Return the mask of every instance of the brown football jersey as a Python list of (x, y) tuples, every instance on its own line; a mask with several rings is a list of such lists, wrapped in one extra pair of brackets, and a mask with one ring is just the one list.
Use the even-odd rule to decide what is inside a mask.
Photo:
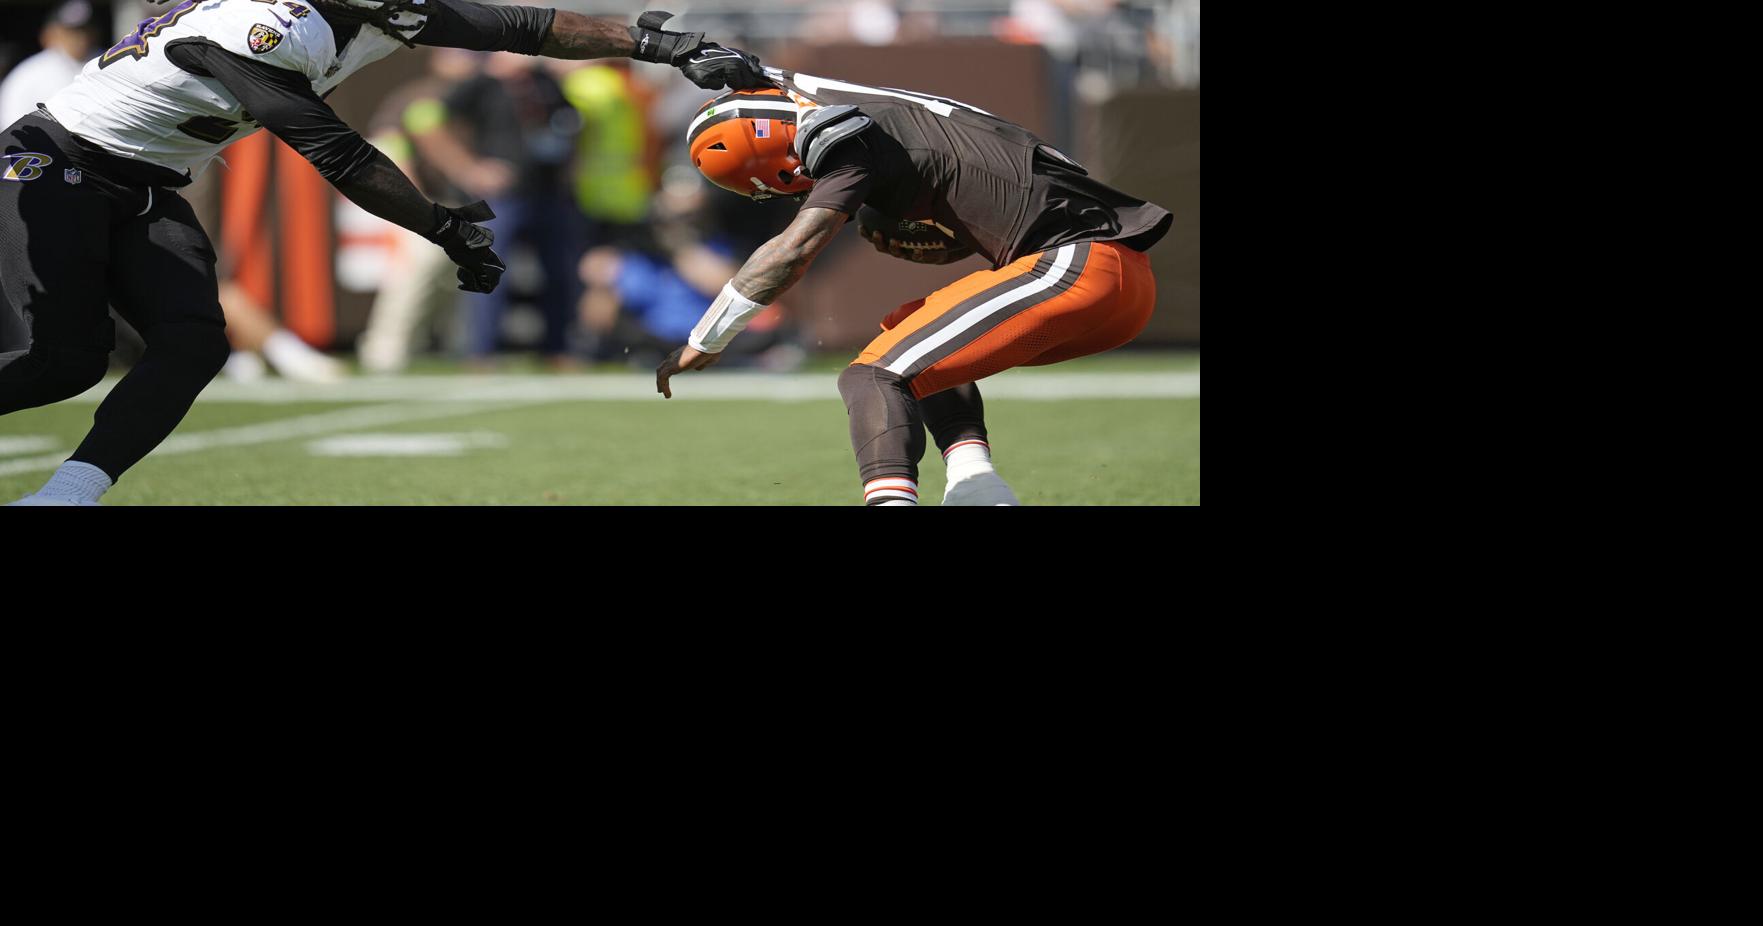
[(933, 223), (1001, 267), (1025, 255), (1080, 241), (1115, 241), (1144, 252), (1165, 234), (1174, 220), (1170, 212), (1092, 179), (1082, 166), (1024, 128), (961, 102), (915, 92), (872, 87), (775, 69), (770, 73), (786, 90), (811, 103), (824, 106), (853, 104), (876, 124), (860, 135), (838, 144), (817, 171), (816, 186), (803, 204), (854, 212), (856, 203), (870, 205), (891, 217)]

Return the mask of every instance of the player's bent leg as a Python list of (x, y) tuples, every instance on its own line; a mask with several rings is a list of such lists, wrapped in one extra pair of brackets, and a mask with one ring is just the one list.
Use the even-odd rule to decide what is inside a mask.
[(1114, 258), (1119, 261), (1119, 293), (1095, 312), (1096, 322), (1092, 329), (1055, 345), (1032, 359), (1023, 362), (1023, 366), (1042, 366), (1105, 352), (1124, 345), (1142, 333), (1154, 312), (1156, 300), (1156, 286), (1147, 255), (1124, 247), (1110, 245)]
[(925, 450), (924, 430), (919, 404), (910, 393), (910, 384), (901, 376), (867, 364), (855, 363), (846, 368), (837, 381), (848, 412), (852, 445), (858, 462), (867, 506), (917, 505), (918, 464)]
[(1018, 366), (1037, 363), (1056, 351), (1077, 349), (1094, 354), (1102, 341), (1117, 347), (1121, 332), (1130, 329), (1127, 340), (1143, 327), (1154, 299), (1154, 288), (1135, 284), (1149, 281), (1149, 270), (1142, 254), (1111, 242), (1082, 242), (1034, 255), (1037, 263), (1012, 286), (999, 288), (944, 311), (945, 323), (927, 329), (929, 333), (887, 358), (883, 366), (909, 375), (920, 398)]
[(959, 444), (966, 442), (988, 442), (988, 435), (984, 420), (984, 404), (977, 383), (966, 383), (923, 398), (920, 403), (925, 424), (939, 449), (945, 456)]
[[(40, 116), (27, 116), (0, 135), (0, 149), (7, 153), (8, 167), (0, 181), (0, 414), (44, 405), (77, 395), (98, 382), (106, 371), (115, 336), (107, 305), (111, 231), (115, 224), (139, 209), (131, 190), (100, 176), (71, 169), (52, 123)], [(41, 490), (14, 505), (93, 505), (112, 482), (108, 475), (89, 464), (69, 460), (54, 473)]]
[(882, 333), (858, 359), (908, 380), (949, 466), (944, 505), (1011, 505), (1020, 503), (992, 466), (979, 393), (973, 381), (1031, 360), (1075, 328), (1069, 317), (1106, 298), (1107, 282), (1091, 263), (1092, 244), (1078, 243), (1027, 256), (1000, 269), (976, 272), (891, 316)]
[(115, 330), (106, 305), (109, 231), (121, 189), (96, 176), (76, 185), (64, 179), (65, 154), (35, 116), (0, 132), (0, 151), (6, 155), (0, 169), (0, 414), (45, 405), (77, 395), (94, 385), (105, 373)]
[(967, 383), (938, 392), (919, 401), (926, 425), (942, 453), (947, 468), (943, 506), (976, 506), (1019, 505), (1019, 501), (1008, 485), (997, 473), (992, 463), (988, 433), (985, 426), (983, 401), (976, 383)]
[(117, 232), (112, 241), (112, 299), (119, 313), (138, 330), (147, 346), (140, 360), (106, 397), (95, 414), (94, 427), (70, 459), (96, 466), (114, 481), (164, 440), (179, 424), (203, 388), (218, 374), (230, 353), (220, 304), (213, 249), (188, 203), (174, 193), (161, 190), (149, 211)]
[(1011, 319), (1068, 291), (1084, 273), (1090, 246), (1078, 244), (1024, 257), (1002, 268), (975, 272), (919, 301), (902, 306), (883, 323), (883, 333), (868, 346), (856, 362), (899, 376), (919, 402), (949, 466), (944, 502), (948, 505), (1018, 504), (1017, 499), (992, 467), (983, 418), (983, 405), (973, 381), (1031, 358), (1047, 345), (1037, 341), (1030, 345), (1005, 336), (993, 339), (981, 363), (949, 364), (948, 357), (979, 341)]
[(185, 416), (198, 395), (219, 372), (231, 351), (222, 325), (211, 321), (162, 323), (143, 335), (148, 346), (140, 360), (104, 399), (94, 416), (94, 427), (69, 459), (96, 465), (114, 481), (166, 439)]
[(98, 383), (108, 369), (108, 351), (59, 351), (40, 347), (39, 349), (0, 354), (0, 415), (50, 404), (79, 395)]
[[(961, 415), (962, 395), (939, 404), (936, 396), (1015, 366), (1044, 362), (1063, 351), (1074, 357), (1119, 345), (1142, 330), (1155, 299), (1145, 255), (1111, 242), (1078, 242), (1025, 257), (1001, 269), (977, 272), (927, 297), (921, 304), (894, 315), (853, 366), (893, 375), (889, 381), (904, 384), (910, 396), (936, 409), (940, 420)], [(994, 472), (974, 484), (985, 504), (1014, 503), (1014, 497)], [(989, 447), (975, 436), (959, 463), (973, 465), (963, 476), (983, 476), (990, 468)], [(854, 447), (859, 445), (859, 421), (849, 391), (846, 404), (852, 413)], [(984, 433), (979, 413), (970, 413), (966, 426)], [(915, 492), (916, 466), (911, 469)], [(889, 423), (905, 420), (901, 413)]]

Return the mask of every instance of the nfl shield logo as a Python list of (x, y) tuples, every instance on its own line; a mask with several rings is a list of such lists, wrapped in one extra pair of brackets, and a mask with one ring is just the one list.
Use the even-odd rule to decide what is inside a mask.
[(754, 134), (756, 138), (768, 138), (770, 134), (770, 119), (757, 119), (754, 123)]
[(81, 170), (77, 169), (64, 169), (64, 180), (67, 184), (76, 185), (83, 183), (83, 174)]

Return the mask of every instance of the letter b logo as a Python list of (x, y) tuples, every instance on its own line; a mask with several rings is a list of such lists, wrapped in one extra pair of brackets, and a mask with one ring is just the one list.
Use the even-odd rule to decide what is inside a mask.
[(46, 167), (54, 162), (51, 158), (42, 154), (27, 152), (0, 156), (0, 181), (23, 182), (34, 180), (42, 176)]

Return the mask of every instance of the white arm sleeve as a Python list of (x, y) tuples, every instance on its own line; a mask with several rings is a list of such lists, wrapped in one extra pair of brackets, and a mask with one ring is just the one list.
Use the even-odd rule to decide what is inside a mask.
[(747, 299), (735, 290), (731, 281), (723, 289), (690, 334), (687, 342), (693, 349), (708, 353), (720, 353), (766, 306)]

